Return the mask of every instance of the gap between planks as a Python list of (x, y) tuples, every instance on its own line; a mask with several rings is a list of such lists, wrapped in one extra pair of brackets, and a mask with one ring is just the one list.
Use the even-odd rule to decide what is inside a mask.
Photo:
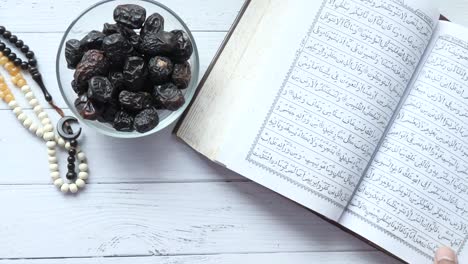
[(276, 264), (288, 262), (288, 263), (305, 264), (314, 263), (318, 261), (322, 262), (325, 258), (330, 263), (342, 263), (342, 259), (346, 259), (348, 263), (357, 263), (361, 264), (370, 263), (401, 263), (396, 260), (391, 258), (376, 251), (359, 251), (323, 251), (287, 252), (261, 253), (251, 252), (253, 253), (225, 254), (185, 254), (166, 256), (152, 256), (138, 255), (102, 257), (88, 257), (66, 258), (41, 258), (33, 259), (29, 258), (21, 259), (0, 259), (0, 264), (9, 263), (26, 263), (30, 264), (53, 263), (60, 263), (63, 261), (74, 263), (86, 264), (91, 263), (130, 263), (134, 264), (145, 263), (165, 263), (169, 264), (196, 263), (240, 263), (248, 260), (257, 263), (267, 263)]

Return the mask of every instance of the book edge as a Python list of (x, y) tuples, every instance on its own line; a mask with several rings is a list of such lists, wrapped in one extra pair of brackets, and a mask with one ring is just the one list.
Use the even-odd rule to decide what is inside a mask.
[(219, 58), (223, 52), (226, 46), (238, 25), (248, 7), (252, 0), (245, 0), (245, 1), (240, 10), (234, 21), (213, 58), (206, 71), (199, 83), (192, 99), (175, 126), (172, 133), (176, 135), (179, 139), (180, 138), (177, 134), (188, 113), (203, 87), (206, 81), (211, 73)]

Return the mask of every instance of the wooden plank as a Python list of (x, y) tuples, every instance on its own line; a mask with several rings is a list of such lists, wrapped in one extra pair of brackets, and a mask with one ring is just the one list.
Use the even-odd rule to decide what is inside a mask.
[[(46, 85), (50, 91), (57, 105), (61, 107), (66, 107), (58, 87), (56, 75), (56, 55), (62, 34), (58, 33), (24, 33), (19, 35), (25, 42), (29, 44), (31, 48), (36, 54), (39, 64), (39, 68), (43, 76)], [(200, 76), (202, 76), (206, 70), (224, 37), (227, 32), (197, 32), (193, 34), (199, 47), (200, 61)], [(29, 74), (26, 74), (28, 83), (32, 84), (31, 86), (41, 101), (42, 95), (38, 87), (30, 77), (29, 79)], [(9, 108), (2, 101), (0, 104), (0, 110)], [(5, 70), (2, 68), (0, 72), (4, 77), (8, 76)], [(20, 102), (23, 106), (27, 106), (24, 100), (20, 100)], [(42, 99), (43, 106), (48, 106)], [(70, 75), (74, 72), (70, 70)], [(9, 86), (13, 87), (11, 82)]]
[[(94, 131), (85, 127), (80, 141), (87, 156), (90, 169), (90, 183), (112, 183), (125, 182), (129, 183), (152, 182), (209, 181), (244, 180), (246, 179), (205, 159), (171, 134), (172, 126), (155, 135), (139, 139), (129, 140), (116, 139), (101, 135)], [(46, 149), (45, 143), (34, 136), (17, 121), (15, 115), (10, 111), (0, 111), (0, 119), (4, 125), (0, 131), (0, 150), (1, 164), (9, 164), (3, 167), (3, 171), (0, 175), (11, 175), (7, 177), (0, 177), (0, 184), (46, 184), (50, 182)], [(60, 162), (62, 174), (66, 171), (66, 155), (63, 151), (60, 156)], [(59, 115), (48, 109), (49, 116), (55, 123)], [(25, 112), (30, 116), (34, 116), (31, 109)]]
[[(65, 32), (69, 24), (88, 7), (99, 1), (93, 0), (26, 0), (22, 1), (0, 1), (0, 16), (5, 23), (6, 27), (16, 33), (23, 32)], [(228, 30), (244, 0), (225, 0), (221, 1), (215, 0), (159, 0), (157, 1), (169, 7), (181, 17), (187, 24), (191, 30), (200, 31), (211, 30), (220, 31), (224, 31)], [(111, 23), (113, 10), (109, 10), (109, 14), (102, 14), (110, 17), (108, 18)], [(129, 2), (120, 0), (120, 4)], [(36, 21), (31, 24), (31, 20)], [(36, 22), (40, 21), (39, 26)]]
[(436, 0), (435, 2), (439, 4), (441, 14), (445, 15), (445, 16), (453, 22), (456, 23), (466, 26), (468, 26), (468, 4), (466, 0)]
[[(170, 255), (236, 253), (260, 252), (264, 253), (275, 252), (335, 251), (370, 250), (370, 247), (357, 239), (320, 219), (305, 209), (254, 183), (133, 184), (94, 184), (87, 186), (87, 190), (75, 197), (62, 195), (52, 186), (25, 185), (21, 186), (0, 186), (0, 209), (2, 216), (0, 223), (0, 258), (44, 258), (73, 257)], [(14, 177), (13, 173), (1, 176)]]
[(251, 263), (258, 263), (281, 264), (288, 263), (301, 264), (320, 263), (339, 264), (343, 263), (352, 264), (372, 264), (376, 263), (385, 264), (395, 264), (399, 262), (379, 252), (373, 251), (362, 251), (360, 252), (306, 252), (290, 253), (250, 254), (231, 254), (209, 255), (175, 256), (128, 257), (89, 258), (51, 259), (30, 259), (8, 260), (0, 260), (0, 264), (57, 264), (61, 263), (74, 264), (144, 264), (148, 263), (171, 264), (217, 264), (221, 263), (228, 264)]

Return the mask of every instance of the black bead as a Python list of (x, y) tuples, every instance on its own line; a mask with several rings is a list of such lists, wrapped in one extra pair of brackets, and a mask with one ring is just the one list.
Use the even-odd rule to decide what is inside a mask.
[(78, 143), (75, 139), (73, 139), (70, 141), (70, 145), (73, 147), (77, 147)]
[(68, 152), (70, 156), (75, 156), (76, 154), (76, 150), (72, 148), (72, 150), (71, 148)]
[(12, 51), (8, 48), (5, 48), (3, 52), (4, 57), (5, 56), (8, 56), (11, 52)]
[(9, 41), (12, 43), (15, 43), (18, 39), (16, 35), (13, 35), (9, 37)]
[(70, 163), (74, 163), (76, 160), (74, 156), (69, 156), (67, 160), (69, 164)]
[(69, 171), (70, 170), (74, 170), (75, 168), (75, 164), (74, 163), (70, 163), (67, 165)]
[(6, 30), (4, 26), (0, 26), (0, 34), (3, 34)]
[(68, 172), (66, 175), (66, 177), (68, 180), (72, 180), (76, 178), (76, 173), (74, 172), (70, 172), (72, 171)]
[(7, 39), (9, 39), (11, 36), (11, 32), (10, 31), (6, 31), (3, 33), (3, 37)]
[(23, 61), (19, 58), (15, 58), (17, 59), (13, 59), (15, 60), (13, 61), (16, 67), (17, 66), (21, 66), (22, 62)]
[(10, 61), (12, 61), (16, 59), (16, 54), (15, 53), (11, 53), (7, 56)]
[(25, 45), (24, 44), (21, 48), (21, 50), (24, 54), (25, 53), (29, 51), (29, 46)]
[(34, 54), (35, 55), (33, 51), (29, 51), (26, 53), (26, 57), (29, 59), (30, 59), (34, 58)]
[(24, 44), (25, 43), (21, 40), (17, 40), (15, 44), (15, 45), (17, 48), (21, 48)]
[(24, 60), (21, 64), (21, 68), (24, 70), (28, 70), (29, 66), (29, 64), (25, 61)]
[(38, 65), (37, 64), (37, 60), (32, 58), (33, 59), (29, 59), (28, 61), (29, 65), (34, 66)]
[(0, 51), (3, 51), (6, 47), (5, 43), (1, 42), (0, 43)]

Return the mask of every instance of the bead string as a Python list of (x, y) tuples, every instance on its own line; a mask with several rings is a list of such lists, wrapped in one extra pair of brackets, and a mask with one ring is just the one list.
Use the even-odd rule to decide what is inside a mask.
[(0, 26), (0, 35), (21, 50), (21, 52), (25, 54), (27, 61), (23, 61), (9, 48), (7, 48), (5, 43), (0, 41), (0, 50), (7, 59), (13, 62), (16, 67), (20, 67), (24, 70), (29, 70), (30, 73), (33, 79), (39, 86), (43, 94), (45, 99), (56, 111), (60, 116), (64, 116), (63, 110), (54, 104), (52, 97), (48, 91), (42, 79), (42, 76), (37, 67), (37, 61), (34, 52), (29, 49), (29, 46), (25, 45), (23, 41), (19, 39), (16, 35), (14, 35), (3, 26)]
[[(0, 99), (6, 102), (23, 126), (38, 137), (46, 141), (46, 145), (48, 149), (50, 175), (54, 184), (64, 193), (70, 192), (75, 194), (81, 189), (85, 187), (88, 176), (88, 166), (86, 162), (86, 156), (83, 151), (79, 148), (78, 144), (75, 139), (68, 142), (54, 132), (54, 128), (47, 114), (39, 103), (34, 94), (31, 90), (19, 69), (7, 56), (0, 52), (0, 65), (10, 74), (12, 83), (19, 88), (26, 98), (40, 121), (39, 125), (34, 122), (22, 109), (18, 104), (13, 94), (6, 84), (4, 77), (0, 75)], [(71, 181), (67, 184), (60, 176), (56, 151), (57, 145), (63, 147), (69, 151), (68, 168), (67, 178)], [(79, 173), (77, 179), (74, 171), (75, 167), (75, 154), (79, 162)]]

